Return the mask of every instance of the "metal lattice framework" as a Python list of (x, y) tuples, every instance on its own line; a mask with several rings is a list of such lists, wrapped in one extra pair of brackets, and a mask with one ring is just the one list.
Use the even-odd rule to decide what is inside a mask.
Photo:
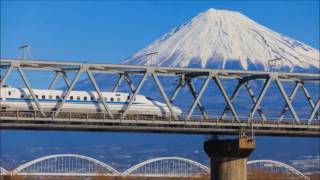
[(0, 168), (0, 175), (9, 175), (9, 172), (5, 169), (1, 167)]
[(120, 173), (110, 166), (102, 162), (92, 158), (85, 156), (73, 154), (60, 154), (58, 155), (52, 155), (39, 158), (26, 163), (20, 166), (12, 171), (13, 174), (21, 175), (25, 175), (52, 176), (86, 176), (109, 175), (117, 175)]
[(293, 167), (288, 165), (281, 162), (270, 160), (251, 160), (253, 161), (248, 161), (247, 165), (248, 167), (248, 171), (261, 170), (266, 172), (270, 172), (274, 173), (285, 174), (294, 177), (300, 177), (304, 179), (311, 179), (305, 175), (301, 172)]
[[(311, 94), (306, 88), (305, 83), (319, 85), (320, 81), (320, 74), (255, 71), (229, 70), (185, 68), (141, 66), (106, 64), (95, 64), (49, 61), (18, 60), (6, 59), (1, 59), (0, 66), (5, 72), (1, 79), (0, 86), (4, 85), (8, 77), (15, 68), (18, 71), (26, 87), (29, 91), (32, 97), (35, 106), (32, 112), (32, 119), (48, 123), (47, 119), (52, 119), (60, 122), (62, 124), (52, 124), (41, 127), (48, 129), (61, 129), (61, 127), (72, 129), (80, 129), (77, 126), (64, 123), (66, 116), (70, 122), (74, 114), (63, 115), (63, 108), (67, 97), (71, 93), (82, 74), (86, 74), (94, 87), (104, 108), (104, 112), (99, 116), (102, 122), (109, 122), (113, 124), (109, 126), (93, 125), (92, 121), (86, 128), (93, 130), (106, 130), (167, 131), (189, 133), (206, 133), (237, 134), (240, 129), (253, 127), (257, 135), (301, 135), (318, 136), (320, 128), (320, 97), (311, 97), (320, 95)], [(26, 76), (23, 70), (38, 70), (54, 72), (56, 74), (48, 88), (50, 89), (54, 87), (59, 77), (63, 77), (68, 87), (63, 95), (63, 99), (57, 102), (55, 110), (51, 112), (45, 112), (38, 101)], [(172, 116), (160, 118), (153, 118), (148, 121), (142, 121), (138, 114), (134, 116), (128, 116), (129, 111), (135, 98), (140, 91), (149, 76), (155, 83)], [(119, 75), (112, 91), (117, 91), (121, 83), (124, 81), (130, 86), (131, 93), (120, 114), (113, 114), (109, 109), (108, 104), (104, 101), (99, 87), (92, 73)], [(203, 100), (203, 95), (211, 81), (218, 87), (219, 94), (225, 99), (226, 106), (220, 117), (212, 117), (207, 114), (208, 109), (201, 100)], [(272, 117), (267, 117), (261, 106), (262, 102), (266, 99), (265, 94), (270, 88), (270, 83), (275, 83), (279, 91), (285, 102), (283, 109), (276, 120)], [(184, 116), (177, 116), (173, 110), (172, 104), (183, 87), (187, 87), (190, 91), (194, 99), (188, 110), (184, 112)], [(248, 92), (249, 97), (248, 101), (252, 101), (253, 105), (250, 112), (242, 118), (233, 104), (243, 87)], [(308, 102), (311, 111), (306, 119), (301, 118), (292, 103), (299, 89), (301, 89)], [(160, 76), (179, 78), (179, 81), (171, 95), (168, 95), (159, 79)], [(29, 124), (17, 123), (13, 124), (1, 123), (1, 128), (42, 128), (38, 125), (35, 125), (28, 121)], [(230, 79), (239, 82), (230, 96), (229, 96), (222, 81)], [(257, 96), (249, 84), (253, 81), (263, 82), (262, 90)], [(289, 95), (283, 85), (284, 81), (296, 86)], [(194, 82), (197, 80), (203, 80), (201, 87), (197, 89)], [(111, 120), (117, 120), (121, 123), (123, 122), (126, 126), (115, 125)], [(138, 84), (133, 84), (133, 77), (140, 77)], [(70, 80), (67, 75), (69, 73), (75, 73), (74, 79)], [(201, 117), (194, 114), (197, 107), (201, 113)], [(284, 115), (289, 111), (292, 118), (284, 118)], [(16, 112), (16, 117), (23, 117), (23, 114)], [(86, 122), (90, 121), (90, 115), (86, 114)], [(14, 119), (6, 117), (6, 120), (18, 120), (18, 118)], [(231, 116), (226, 116), (228, 112), (231, 112)], [(91, 120), (97, 122), (97, 117)], [(162, 122), (167, 120), (167, 124)], [(5, 113), (0, 115), (4, 117)], [(80, 127), (84, 130), (84, 126)]]
[(179, 157), (162, 157), (160, 158), (156, 158), (145, 161), (138, 164), (130, 168), (122, 173), (123, 175), (144, 176), (173, 176), (177, 177), (186, 176), (195, 176), (199, 175), (208, 174), (211, 170), (206, 166), (192, 160)]

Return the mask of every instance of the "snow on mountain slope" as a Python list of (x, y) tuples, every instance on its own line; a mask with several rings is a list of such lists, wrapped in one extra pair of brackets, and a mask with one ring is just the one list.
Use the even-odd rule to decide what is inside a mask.
[[(294, 67), (305, 68), (319, 68), (319, 50), (271, 30), (257, 23), (245, 16), (237, 12), (222, 10), (209, 9), (205, 12), (201, 13), (188, 22), (169, 32), (145, 48), (141, 50), (128, 59), (123, 62), (126, 64), (165, 66), (222, 68), (245, 69), (253, 69), (260, 68), (265, 69), (268, 65), (268, 60), (280, 58), (282, 62), (275, 65), (288, 67), (292, 70)], [(157, 52), (158, 53), (148, 56), (145, 54)]]

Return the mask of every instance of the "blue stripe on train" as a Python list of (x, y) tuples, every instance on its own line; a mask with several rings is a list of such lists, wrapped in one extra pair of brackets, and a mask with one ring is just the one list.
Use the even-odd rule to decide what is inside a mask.
[[(85, 104), (100, 103), (99, 101), (95, 100), (91, 101), (93, 100), (83, 101), (85, 100), (67, 100), (64, 102), (74, 103)], [(34, 99), (22, 98), (6, 98), (6, 102), (32, 102), (33, 100)], [(60, 99), (61, 100), (49, 99), (38, 99), (39, 102), (55, 102), (55, 103), (59, 101), (63, 101)], [(115, 102), (107, 101), (108, 104), (128, 104), (128, 102)], [(135, 102), (132, 104), (144, 104), (142, 103), (135, 103)], [(4, 100), (2, 99), (4, 98), (0, 98), (0, 101)]]

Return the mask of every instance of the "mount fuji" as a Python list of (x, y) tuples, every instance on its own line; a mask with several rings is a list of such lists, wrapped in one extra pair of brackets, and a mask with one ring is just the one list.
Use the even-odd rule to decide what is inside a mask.
[(298, 69), (318, 69), (320, 61), (319, 50), (286, 36), (285, 36), (259, 24), (242, 14), (237, 12), (222, 10), (210, 9), (205, 12), (201, 13), (189, 21), (174, 29), (164, 35), (123, 62), (125, 64), (165, 66), (184, 67), (212, 68), (227, 69), (262, 70), (267, 70), (269, 60), (279, 59), (278, 63), (273, 65), (279, 68), (285, 68), (291, 71)]

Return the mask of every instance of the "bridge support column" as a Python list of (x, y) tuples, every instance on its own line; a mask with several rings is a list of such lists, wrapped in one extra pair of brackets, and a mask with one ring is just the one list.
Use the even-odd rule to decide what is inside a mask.
[(247, 180), (247, 158), (254, 149), (255, 147), (255, 141), (246, 137), (241, 137), (237, 139), (217, 140), (209, 140), (204, 143), (204, 149), (210, 158), (211, 168), (211, 180)]

